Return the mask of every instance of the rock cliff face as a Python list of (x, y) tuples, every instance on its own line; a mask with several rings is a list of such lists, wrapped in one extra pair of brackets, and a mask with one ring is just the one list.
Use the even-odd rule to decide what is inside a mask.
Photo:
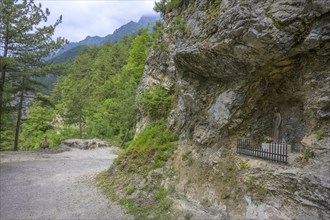
[[(163, 40), (167, 49), (152, 51), (149, 56), (140, 89), (145, 89), (154, 84), (161, 83), (176, 94), (177, 102), (168, 119), (168, 125), (180, 132), (181, 146), (166, 168), (173, 169), (175, 175), (162, 183), (167, 187), (175, 186), (173, 200), (178, 210), (184, 210), (196, 218), (204, 216), (211, 218), (248, 218), (271, 219), (306, 218), (325, 219), (330, 217), (330, 138), (330, 2), (326, 0), (276, 0), (258, 1), (198, 0), (185, 4), (182, 8), (170, 9), (163, 16), (165, 25)], [(264, 136), (272, 136), (273, 118), (275, 106), (279, 108), (282, 120), (283, 139), (293, 147), (294, 152), (290, 157), (290, 165), (283, 166), (257, 160), (248, 159), (235, 154), (236, 140), (240, 137), (249, 137), (254, 145), (260, 145)], [(142, 115), (138, 124), (139, 132), (150, 119)], [(177, 28), (179, 20), (185, 22), (185, 28)], [(312, 158), (306, 152), (314, 152)]]

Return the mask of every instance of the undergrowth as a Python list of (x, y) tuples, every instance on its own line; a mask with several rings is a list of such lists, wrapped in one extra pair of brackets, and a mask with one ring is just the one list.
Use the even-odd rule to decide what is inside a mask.
[(115, 189), (116, 182), (113, 176), (110, 178), (108, 171), (103, 171), (96, 176), (96, 182), (97, 186), (101, 189), (106, 196), (113, 201), (118, 202), (122, 206), (132, 215), (137, 219), (145, 220), (146, 219), (168, 219), (169, 210), (171, 206), (171, 202), (167, 197), (168, 193), (165, 189), (158, 184), (150, 194), (153, 196), (147, 201), (141, 197), (132, 198), (128, 197), (121, 197), (116, 194), (117, 187)]
[(104, 171), (97, 175), (96, 179), (96, 183), (111, 200), (116, 201), (125, 208), (137, 219), (168, 219), (169, 211), (172, 202), (167, 198), (168, 192), (161, 186), (162, 174), (152, 170), (165, 166), (166, 162), (173, 154), (177, 146), (177, 135), (166, 127), (165, 120), (160, 120), (149, 125), (141, 132), (124, 152), (116, 159), (109, 172)]
[(131, 173), (138, 173), (143, 175), (147, 175), (149, 171), (163, 166), (168, 159), (173, 153), (178, 144), (174, 142), (178, 139), (177, 135), (167, 128), (164, 121), (159, 121), (151, 124), (146, 127), (143, 131), (131, 144), (115, 161), (114, 164), (119, 170)]
[(168, 114), (173, 104), (174, 97), (175, 96), (170, 94), (170, 90), (169, 92), (163, 85), (159, 84), (156, 85), (146, 90), (145, 89), (141, 96), (138, 100), (138, 104), (141, 111), (142, 112), (147, 113), (148, 116), (155, 120), (164, 119)]

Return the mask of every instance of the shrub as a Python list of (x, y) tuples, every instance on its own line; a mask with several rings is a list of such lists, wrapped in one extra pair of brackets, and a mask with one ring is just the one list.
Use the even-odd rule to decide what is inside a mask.
[(178, 138), (176, 134), (167, 128), (163, 120), (151, 124), (143, 130), (124, 152), (115, 161), (121, 170), (125, 170), (129, 172), (137, 172), (146, 175), (150, 170), (158, 168), (163, 166), (168, 159), (173, 153), (177, 146), (175, 142)]
[(272, 143), (273, 142), (273, 138), (268, 136), (264, 138), (263, 141), (265, 143)]
[(256, 178), (255, 176), (249, 176), (248, 181), (246, 183), (248, 190), (249, 191), (251, 191), (255, 189), (256, 187), (257, 189)]
[(164, 44), (163, 36), (164, 26), (163, 22), (159, 21), (156, 21), (155, 25), (153, 26), (152, 35), (154, 39), (153, 43), (153, 47), (162, 51), (164, 51), (166, 47), (165, 42)]
[(186, 9), (190, 3), (191, 4), (195, 2), (191, 0), (160, 0), (159, 2), (155, 2), (154, 11), (159, 12), (164, 15), (165, 14), (172, 11), (174, 9), (181, 11), (184, 9)]
[(170, 109), (171, 109), (174, 98), (174, 95), (171, 95), (167, 89), (166, 91), (166, 88), (160, 84), (154, 86), (149, 89), (145, 90), (142, 94), (138, 102), (139, 106), (140, 106), (140, 110), (147, 113), (150, 117), (154, 119), (158, 119), (166, 117), (168, 114)]

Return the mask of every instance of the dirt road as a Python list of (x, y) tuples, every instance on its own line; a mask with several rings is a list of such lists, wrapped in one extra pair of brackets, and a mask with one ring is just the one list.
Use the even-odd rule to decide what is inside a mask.
[(11, 219), (132, 219), (118, 206), (108, 201), (95, 187), (93, 183), (93, 177), (99, 172), (109, 167), (115, 157), (110, 148), (99, 148), (91, 150), (85, 150), (73, 149), (69, 151), (57, 154), (49, 154), (33, 152), (6, 152), (0, 154), (0, 220)]

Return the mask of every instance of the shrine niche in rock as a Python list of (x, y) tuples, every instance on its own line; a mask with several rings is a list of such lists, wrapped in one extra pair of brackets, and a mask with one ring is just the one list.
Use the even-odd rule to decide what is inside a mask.
[(273, 108), (275, 111), (273, 119), (273, 137), (267, 136), (264, 138), (262, 144), (257, 147), (252, 147), (250, 139), (245, 138), (241, 138), (237, 140), (237, 147), (236, 151), (238, 154), (242, 154), (267, 160), (270, 160), (275, 162), (286, 163), (288, 162), (288, 154), (291, 153), (291, 145), (287, 144), (283, 136), (283, 132), (282, 119), (280, 111), (278, 107)]

